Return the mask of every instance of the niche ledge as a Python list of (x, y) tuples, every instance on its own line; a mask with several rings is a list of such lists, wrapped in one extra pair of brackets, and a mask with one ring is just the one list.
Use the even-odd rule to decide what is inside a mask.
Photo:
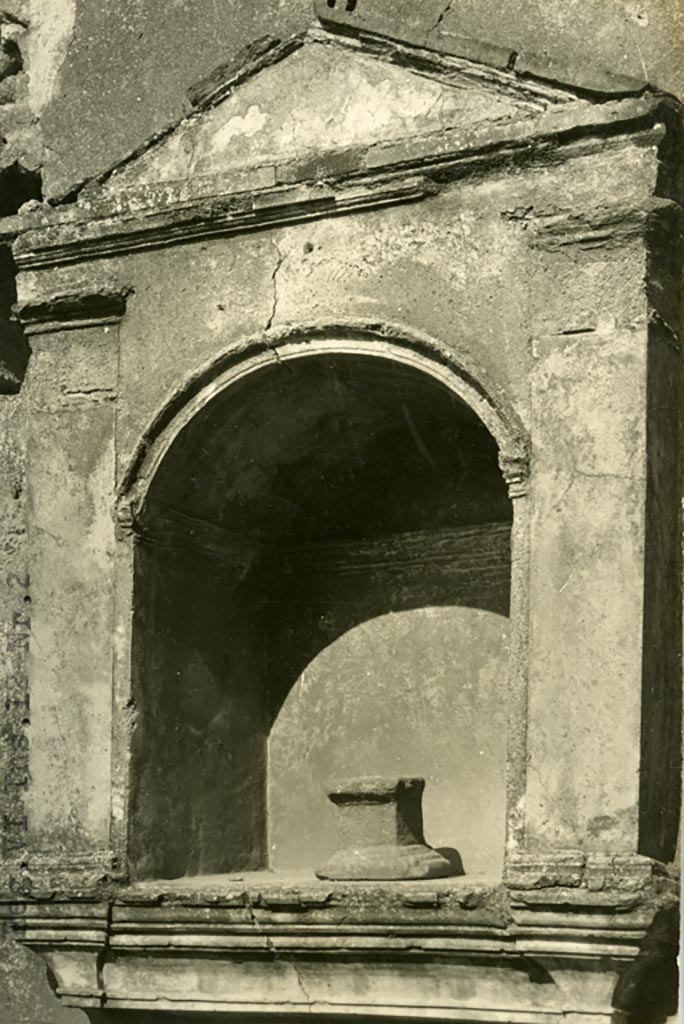
[[(542, 1024), (562, 1019), (571, 1005), (577, 1022), (609, 1024), (617, 1002), (622, 1021), (638, 1020), (619, 1004), (636, 1000), (645, 962), (675, 965), (678, 926), (673, 880), (662, 865), (641, 857), (584, 855), (580, 882), (568, 871), (561, 877), (558, 865), (570, 863), (577, 850), (529, 855), (526, 879), (510, 872), (509, 886), (492, 878), (467, 876), (406, 882), (330, 882), (301, 872), (278, 875), (268, 872), (138, 882), (99, 898), (27, 902), (19, 929), (21, 939), (47, 961), (63, 1005), (104, 1012), (91, 1020), (118, 1022), (118, 1016), (104, 1011), (151, 1011), (151, 1021), (162, 1023), (165, 1013), (222, 1014), (369, 1016)], [(596, 868), (612, 861), (613, 875), (604, 871), (604, 888), (598, 888)], [(532, 878), (532, 865), (545, 859), (546, 875)], [(526, 860), (518, 854), (515, 872)]]

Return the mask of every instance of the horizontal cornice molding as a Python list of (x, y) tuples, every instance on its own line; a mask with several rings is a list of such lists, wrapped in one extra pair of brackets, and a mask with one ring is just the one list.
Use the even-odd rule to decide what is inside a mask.
[[(434, 964), (444, 973), (465, 966), (474, 982), (487, 986), (490, 967), (516, 978), (521, 966), (534, 969), (528, 980), (551, 979), (554, 970), (584, 970), (588, 963), (613, 978), (641, 956), (646, 935), (656, 958), (675, 955), (678, 920), (674, 895), (665, 885), (653, 884), (657, 865), (646, 858), (618, 857), (609, 892), (575, 885), (574, 873), (597, 860), (578, 851), (518, 856), (518, 868), (529, 867), (522, 882), (538, 888), (510, 893), (506, 886), (463, 877), (426, 882), (346, 883), (235, 876), (141, 882), (98, 894), (28, 900), (15, 910), (14, 923), (18, 939), (45, 958), (57, 981), (57, 993), (67, 1006), (141, 1008), (149, 1002), (155, 1009), (211, 1011), (244, 1009), (246, 998), (261, 1012), (292, 1002), (290, 980), (314, 958), (317, 966), (311, 984), (322, 987), (340, 1013), (363, 1013), (363, 996), (350, 981), (348, 959), (371, 960), (386, 980), (389, 1016), (403, 1016), (407, 976), (426, 1017), (435, 1000)], [(516, 1022), (538, 1020), (516, 983), (507, 988)], [(208, 972), (218, 981), (208, 1001), (195, 983), (196, 972)], [(169, 983), (169, 969), (189, 971), (187, 988)], [(472, 1021), (472, 1012), (450, 1003), (450, 1019)], [(309, 991), (295, 991), (294, 1004), (310, 1006)], [(242, 970), (245, 959), (251, 964), (246, 994)], [(597, 858), (607, 868), (611, 856)]]
[(271, 227), (403, 202), (415, 201), (435, 192), (435, 187), (425, 178), (412, 176), (393, 180), (336, 187), (318, 183), (236, 194), (232, 193), (191, 201), (182, 206), (156, 207), (134, 214), (118, 214), (100, 219), (83, 218), (19, 236), (14, 249), (16, 267), (21, 270), (75, 263), (90, 259), (113, 256)]
[(27, 214), (25, 219), (13, 218), (14, 254), (18, 269), (47, 267), (245, 232), (427, 198), (448, 183), (465, 175), (499, 173), (508, 159), (559, 162), (606, 145), (608, 140), (620, 145), (632, 137), (643, 144), (660, 140), (665, 128), (655, 127), (666, 100), (652, 95), (597, 104), (582, 101), (554, 106), (537, 118), (514, 123), (489, 124), (469, 129), (448, 128), (432, 134), (335, 153), (323, 153), (283, 164), (250, 168), (218, 178), (152, 185), (117, 194), (100, 187), (82, 192), (78, 205)]
[(453, 18), (457, 13), (447, 4), (436, 21), (430, 24), (429, 16), (423, 18), (417, 11), (401, 19), (384, 4), (357, 4), (348, 0), (315, 0), (314, 9), (319, 20), (329, 33), (345, 33), (340, 38), (355, 42), (366, 49), (414, 48), (420, 54), (433, 52), (440, 57), (458, 57), (486, 66), (488, 71), (498, 68), (517, 74), (521, 85), (532, 84), (560, 83), (565, 88), (591, 92), (621, 93), (643, 89), (646, 80), (613, 72), (595, 65), (591, 61), (573, 62), (509, 46), (449, 30), (449, 14)]
[(146, 901), (140, 892), (136, 903), (132, 893), (110, 901), (46, 902), (26, 905), (25, 912), (13, 920), (19, 939), (34, 949), (66, 947), (87, 942), (117, 949), (145, 952), (193, 949), (199, 955), (205, 952), (269, 954), (274, 948), (291, 953), (336, 954), (342, 936), (346, 952), (372, 950), (389, 959), (404, 953), (467, 955), (502, 953), (515, 956), (521, 943), (532, 939), (546, 944), (548, 952), (562, 952), (567, 938), (573, 938), (580, 955), (605, 955), (605, 944), (613, 946), (612, 955), (633, 957), (654, 915), (654, 906), (645, 899), (599, 904), (573, 906), (567, 892), (564, 906), (515, 909), (509, 914), (496, 888), (487, 893), (471, 886), (454, 893), (429, 889), (388, 894), (380, 901), (376, 894), (359, 902), (359, 893), (333, 892), (315, 899), (312, 893), (293, 891), (283, 893), (254, 890), (232, 896), (189, 894), (168, 899), (161, 894)]
[[(404, 1017), (407, 977), (414, 1006), (421, 1005), (424, 1016), (445, 1017), (443, 1002), (435, 991), (435, 974), (466, 967), (472, 983), (487, 986), (493, 968), (511, 999), (512, 1018), (502, 1008), (500, 1020), (539, 1021), (516, 982), (521, 966), (530, 971), (529, 980), (552, 980), (548, 970), (586, 970), (587, 963), (616, 979), (618, 971), (636, 960), (657, 909), (646, 900), (628, 909), (576, 913), (571, 903), (554, 911), (517, 917), (508, 911), (500, 887), (399, 885), (358, 886), (353, 893), (343, 887), (315, 891), (269, 886), (203, 897), (189, 893), (169, 899), (155, 888), (136, 887), (107, 902), (56, 902), (29, 905), (17, 927), (17, 938), (45, 958), (57, 981), (57, 994), (66, 1006), (145, 1008), (207, 1012), (244, 1010), (246, 1000), (257, 1010), (310, 1008), (312, 998), (307, 987), (293, 993), (289, 981), (315, 959), (312, 985), (323, 988), (327, 1005), (343, 1014), (364, 1012), (364, 995), (353, 983), (354, 960), (370, 961), (382, 973), (388, 1015)], [(449, 1001), (449, 1019), (473, 1021), (472, 1007)], [(195, 981), (197, 974), (209, 971), (215, 980), (210, 998)], [(170, 982), (169, 971), (189, 971), (186, 987)], [(250, 962), (249, 983), (244, 986), (243, 962)], [(559, 1018), (549, 1007), (548, 1022)], [(664, 949), (669, 941), (669, 932), (660, 940)], [(510, 989), (503, 977), (510, 970)], [(368, 920), (355, 920), (361, 912)]]
[(679, 223), (683, 212), (675, 201), (652, 196), (639, 208), (622, 205), (618, 202), (609, 206), (602, 205), (590, 210), (574, 210), (570, 208), (562, 211), (529, 208), (506, 211), (502, 214), (504, 220), (518, 225), (522, 231), (526, 232), (529, 245), (533, 248), (551, 252), (560, 252), (569, 248), (588, 251), (623, 246), (631, 240), (644, 237), (647, 230), (663, 218), (672, 217)]
[(121, 288), (103, 286), (99, 291), (88, 290), (60, 293), (18, 303), (13, 308), (14, 317), (22, 324), (27, 335), (43, 334), (69, 329), (118, 323), (125, 314), (127, 301), (132, 289), (127, 287)]

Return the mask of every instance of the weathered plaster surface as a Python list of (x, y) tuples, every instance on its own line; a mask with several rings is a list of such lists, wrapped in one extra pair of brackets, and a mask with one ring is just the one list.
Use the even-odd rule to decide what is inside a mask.
[[(644, 549), (643, 507), (645, 483), (645, 331), (594, 333), (539, 339), (535, 344), (535, 423), (537, 480), (531, 542), (540, 560), (530, 579), (531, 651), (528, 795), (528, 840), (534, 845), (602, 847), (636, 853), (637, 833), (640, 716), (629, 695), (639, 689), (641, 673), (641, 584)], [(609, 735), (581, 726), (585, 721), (613, 723)], [(551, 701), (555, 713), (546, 713)]]
[[(30, 724), (35, 753), (34, 781), (30, 791), (30, 820), (35, 836), (50, 835), (55, 853), (61, 845), (65, 856), (78, 842), (107, 848), (110, 810), (103, 795), (109, 787), (111, 722), (103, 696), (110, 689), (112, 624), (110, 599), (101, 586), (111, 569), (113, 530), (111, 511), (114, 482), (113, 398), (116, 387), (116, 352), (106, 334), (98, 341), (73, 334), (61, 344), (54, 338), (41, 350), (35, 342), (29, 384), (32, 400), (29, 442), (29, 473), (30, 543), (35, 554), (31, 583), (40, 597), (32, 608), (30, 667), (35, 713)], [(79, 644), (64, 644), (64, 637), (84, 630)], [(68, 679), (69, 697), (62, 688)]]
[[(121, 392), (118, 460), (122, 472), (141, 434), (176, 387), (180, 378), (213, 361), (218, 352), (240, 344), (269, 325), (382, 321), (407, 325), (470, 355), (494, 384), (506, 385), (519, 403), (520, 416), (525, 417), (527, 382), (518, 352), (527, 345), (523, 323), (525, 286), (515, 268), (515, 254), (523, 241), (516, 230), (505, 228), (500, 215), (500, 190), (484, 184), (446, 193), (418, 209), (410, 206), (288, 227), (269, 234), (242, 235), (227, 243), (211, 240), (198, 246), (132, 257), (128, 269), (135, 287), (121, 331), (121, 374), (126, 383)], [(160, 321), (166, 323), (166, 345), (179, 344), (172, 362), (155, 340)], [(481, 296), (495, 297), (497, 306), (484, 326), (478, 310)], [(67, 268), (54, 279), (59, 291), (74, 279)], [(446, 227), (436, 231), (423, 214), (428, 208)], [(103, 273), (121, 274), (113, 262)]]
[[(0, 774), (3, 782), (0, 799), (2, 818), (4, 824), (2, 846), (3, 862), (19, 862), (27, 841), (27, 823), (25, 815), (25, 798), (29, 779), (26, 728), (30, 721), (31, 706), (26, 667), (26, 655), (30, 625), (30, 584), (26, 564), (25, 440), (17, 423), (25, 409), (20, 396), (4, 396), (0, 402), (0, 447), (4, 469), (0, 494), (3, 521), (2, 554), (3, 567), (0, 589), (2, 596), (2, 625), (0, 629), (0, 642), (2, 646), (2, 745), (0, 749)], [(2, 887), (19, 891), (23, 886), (20, 871), (9, 870)]]
[(414, 74), (385, 62), (326, 43), (307, 43), (284, 61), (262, 71), (212, 110), (198, 113), (168, 137), (110, 178), (106, 190), (124, 191), (143, 182), (174, 181), (293, 159), (304, 161), (309, 156), (410, 137), (418, 131), (428, 134), (454, 124), (463, 130), (485, 122), (520, 120), (536, 115), (544, 104), (488, 85), (455, 80), (453, 84)]
[(684, 11), (678, 4), (661, 0), (611, 0), (602, 4), (572, 3), (550, 5), (543, 0), (527, 0), (522, 4), (500, 6), (494, 19), (492, 6), (472, 0), (443, 6), (442, 31), (448, 34), (462, 35), (522, 51), (528, 50), (546, 56), (552, 64), (589, 64), (652, 83), (679, 96), (684, 90), (682, 68), (684, 28)]
[(40, 116), (44, 109), (59, 96), (59, 80), (60, 72), (73, 36), (76, 20), (77, 0), (28, 0), (27, 14), (31, 28), (28, 38), (29, 99), (30, 107), (35, 116)]
[[(2, 823), (2, 890), (16, 900), (32, 890), (21, 864), (28, 840), (27, 802), (28, 782), (28, 735), (34, 702), (29, 692), (26, 659), (31, 618), (31, 592), (26, 560), (26, 534), (25, 435), (18, 422), (27, 415), (23, 396), (1, 396), (0, 401), (0, 456), (4, 468), (0, 490), (0, 507), (2, 511), (2, 575), (0, 579), (0, 603), (3, 611), (0, 629), (0, 648), (2, 661), (0, 719), (0, 819)], [(51, 1024), (87, 1024), (81, 1011), (63, 1008), (56, 999), (41, 958), (17, 944), (11, 921), (10, 907), (5, 903), (0, 908), (0, 1016), (4, 1024), (34, 1024), (45, 1021)]]
[[(130, 149), (189, 109), (186, 90), (247, 43), (273, 30), (283, 37), (304, 27), (311, 21), (310, 0), (296, 0), (286, 5), (277, 0), (258, 5), (220, 3), (204, 0), (199, 5), (183, 3), (151, 3), (140, 0), (122, 7), (91, 0), (75, 0), (75, 23), (51, 100), (42, 110), (41, 120), (45, 141), (52, 154), (46, 168), (47, 192), (60, 192), (122, 156)], [(47, 7), (52, 0), (38, 0)]]
[[(40, 106), (44, 136), (50, 154), (45, 167), (48, 194), (66, 191), (73, 183), (110, 166), (152, 134), (187, 111), (186, 89), (246, 44), (268, 32), (283, 38), (310, 25), (312, 17), (309, 0), (263, 0), (258, 4), (222, 5), (206, 0), (198, 5), (141, 0), (122, 9), (96, 0), (73, 0), (74, 7), (66, 0), (37, 0), (41, 24), (54, 24), (60, 14), (56, 42), (49, 40), (49, 59), (37, 58), (42, 78), (35, 104)], [(591, 4), (578, 0), (561, 4), (529, 0), (522, 3), (461, 2), (456, 6), (437, 0), (419, 5), (395, 0), (385, 5), (388, 21), (416, 27), (426, 40), (439, 20), (442, 30), (471, 39), (483, 39), (518, 51), (531, 50), (564, 63), (591, 64), (647, 80), (672, 93), (684, 94), (684, 12), (676, 2), (620, 0)], [(66, 50), (63, 36), (74, 18)], [(52, 81), (52, 96), (47, 102), (47, 82)]]

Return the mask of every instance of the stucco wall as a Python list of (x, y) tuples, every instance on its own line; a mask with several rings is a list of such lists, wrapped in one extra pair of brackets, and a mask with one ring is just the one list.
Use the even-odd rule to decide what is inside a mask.
[[(531, 248), (515, 213), (534, 204), (549, 209), (560, 194), (567, 204), (610, 200), (615, 193), (639, 195), (653, 172), (653, 153), (634, 147), (609, 163), (602, 150), (555, 168), (457, 186), (421, 203), (255, 233), (98, 263), (98, 271), (134, 286), (120, 331), (117, 413), (118, 479), (145, 429), (176, 387), (223, 351), (238, 348), (267, 324), (339, 322), (339, 317), (397, 320), (450, 346), (511, 402), (522, 422), (535, 425), (537, 440), (533, 532), (539, 550), (548, 543), (550, 553), (535, 564), (528, 585), (535, 623), (531, 644), (530, 751), (535, 768), (528, 780), (527, 827), (537, 842), (573, 847), (611, 842), (619, 851), (636, 852), (637, 775), (640, 719), (635, 693), (640, 683), (640, 561), (643, 557), (644, 413), (643, 251), (638, 244), (580, 249), (575, 254)], [(99, 436), (68, 406), (95, 400), (64, 392), (44, 416), (56, 419), (51, 431), (34, 429), (31, 454), (32, 484), (48, 500), (44, 485), (55, 462), (54, 437), (76, 451), (91, 448)], [(64, 596), (58, 610), (68, 642), (67, 623), (107, 614), (110, 599), (102, 586), (98, 595), (77, 587)], [(86, 557), (77, 535), (45, 520), (32, 548), (36, 559), (48, 548), (70, 566)], [(51, 382), (38, 377), (42, 359), (33, 359), (28, 388), (41, 402), (74, 367), (79, 345), (72, 339)], [(33, 593), (33, 633), (39, 640), (56, 613), (44, 571)], [(31, 731), (36, 744), (55, 730), (47, 700), (33, 712)], [(64, 267), (53, 274), (56, 292), (73, 290), (79, 270)], [(52, 771), (43, 775), (45, 787), (65, 769), (66, 760), (52, 745)], [(101, 716), (111, 713), (110, 693), (104, 685), (98, 687)], [(596, 718), (591, 732), (581, 725), (589, 701)], [(78, 674), (67, 672), (62, 687), (78, 688)], [(48, 685), (49, 664), (36, 675), (36, 685)], [(91, 418), (110, 415), (106, 404), (92, 407)], [(40, 343), (48, 351), (58, 352), (54, 340)], [(586, 822), (595, 822), (596, 834), (586, 835)], [(102, 648), (102, 674), (109, 661)], [(197, 516), (203, 507), (184, 507)], [(58, 549), (49, 534), (61, 535)], [(611, 602), (619, 588), (623, 600)], [(42, 793), (34, 786), (34, 805)]]

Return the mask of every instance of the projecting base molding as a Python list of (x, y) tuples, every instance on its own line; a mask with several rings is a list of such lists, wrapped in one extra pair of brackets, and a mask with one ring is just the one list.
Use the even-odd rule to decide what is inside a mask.
[(288, 885), (271, 877), (261, 883), (218, 879), (200, 892), (182, 883), (144, 883), (103, 899), (34, 901), (16, 923), (21, 940), (44, 957), (56, 982), (57, 995), (66, 1006), (85, 1008), (97, 1024), (149, 1024), (163, 1024), (165, 1013), (208, 1014), (218, 1022), (223, 1015), (296, 1018), (300, 1016), (365, 1017), (516, 1024), (611, 1024), (643, 1024), (643, 1001), (650, 998), (654, 1024), (671, 1013), (676, 983), (677, 913), (675, 900), (665, 879), (631, 889), (592, 891), (585, 886), (514, 889), (457, 878), (417, 882), (345, 883), (314, 881)]

